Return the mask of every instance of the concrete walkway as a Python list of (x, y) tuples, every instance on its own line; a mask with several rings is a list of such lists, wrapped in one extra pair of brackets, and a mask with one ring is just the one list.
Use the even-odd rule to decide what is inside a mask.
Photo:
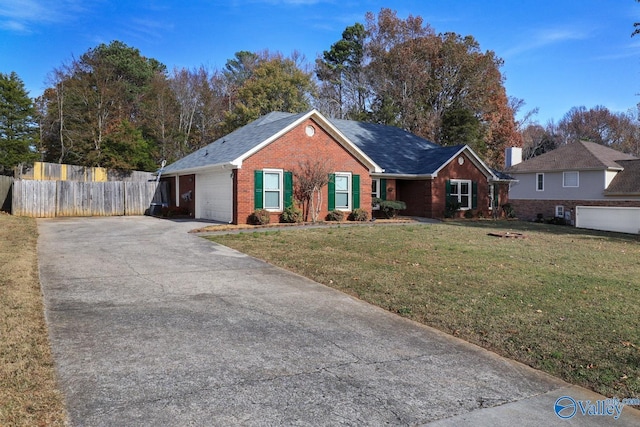
[(623, 426), (640, 425), (640, 412), (626, 406), (617, 421), (610, 416), (583, 416), (580, 411), (570, 420), (562, 420), (554, 413), (554, 402), (565, 394), (578, 401), (604, 398), (444, 334), (392, 314), (301, 277), (186, 232), (203, 224), (162, 220), (146, 217), (96, 218), (44, 219), (38, 221), (40, 273), (56, 367), (73, 426), (133, 426), (392, 425), (480, 426), (609, 425)]

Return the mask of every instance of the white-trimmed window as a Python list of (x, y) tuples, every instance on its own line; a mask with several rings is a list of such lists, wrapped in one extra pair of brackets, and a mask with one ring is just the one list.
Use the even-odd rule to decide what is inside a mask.
[(579, 187), (579, 172), (577, 171), (566, 171), (568, 172), (563, 172), (563, 187)]
[[(377, 198), (381, 198), (380, 185), (381, 184), (380, 179), (374, 178), (372, 180), (372, 189), (371, 193), (372, 199), (373, 200)], [(379, 204), (374, 204), (372, 210), (377, 210), (381, 209)]]
[(263, 169), (263, 208), (269, 211), (281, 211), (283, 203), (283, 170), (277, 169)]
[(536, 191), (544, 191), (544, 173), (537, 173), (536, 176)]
[(558, 205), (556, 206), (555, 207), (555, 217), (562, 218), (564, 218), (564, 206), (562, 205)]
[(351, 173), (341, 172), (336, 172), (334, 180), (335, 186), (335, 210), (351, 211)]
[(451, 179), (450, 182), (450, 195), (451, 201), (458, 201), (461, 210), (467, 210), (472, 208), (472, 180), (463, 180)]

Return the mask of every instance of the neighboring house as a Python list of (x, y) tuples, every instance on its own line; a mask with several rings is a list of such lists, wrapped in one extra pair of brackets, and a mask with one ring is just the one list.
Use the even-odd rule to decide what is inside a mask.
[(493, 172), (468, 146), (442, 147), (395, 127), (342, 120), (329, 120), (315, 110), (298, 114), (272, 112), (166, 167), (162, 173), (162, 180), (170, 183), (172, 201), (176, 206), (187, 207), (194, 217), (232, 223), (246, 223), (251, 213), (258, 209), (266, 209), (272, 213), (272, 222), (277, 221), (284, 208), (293, 203), (294, 173), (304, 159), (326, 160), (332, 167), (331, 183), (324, 188), (320, 218), (324, 218), (331, 210), (352, 211), (358, 207), (373, 212), (372, 199), (401, 200), (407, 204), (406, 215), (429, 217), (444, 217), (446, 198), (459, 202), (463, 210), (481, 211), (489, 216), (492, 207), (506, 201), (509, 180)]
[(617, 207), (640, 206), (640, 160), (632, 156), (599, 144), (583, 141), (570, 144), (520, 163), (517, 154), (511, 165), (507, 165), (506, 172), (517, 181), (510, 185), (509, 199), (518, 217), (525, 220), (535, 220), (540, 214), (545, 218), (553, 217), (574, 218), (575, 206), (606, 206)]

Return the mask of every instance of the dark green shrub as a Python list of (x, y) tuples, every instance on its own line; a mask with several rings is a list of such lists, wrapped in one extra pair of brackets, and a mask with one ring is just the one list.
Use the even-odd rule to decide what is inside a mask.
[(280, 217), (280, 221), (283, 223), (299, 223), (303, 221), (303, 214), (301, 210), (294, 205), (290, 205), (284, 210)]
[(444, 213), (445, 218), (453, 218), (458, 211), (460, 210), (461, 204), (457, 201), (452, 201), (450, 200), (446, 202), (445, 209), (445, 215)]
[(328, 221), (343, 221), (344, 217), (344, 213), (342, 211), (334, 210), (327, 214), (326, 219)]
[(466, 210), (464, 214), (464, 218), (469, 219), (473, 218), (474, 216), (473, 211), (471, 210)]
[(359, 208), (355, 209), (349, 214), (348, 219), (351, 221), (368, 221), (369, 219), (369, 212), (363, 209)]
[(250, 224), (255, 225), (262, 225), (269, 224), (270, 222), (270, 214), (267, 210), (261, 209), (259, 209), (250, 214), (248, 219)]
[(502, 209), (504, 213), (507, 218), (515, 218), (516, 216), (515, 211), (511, 204), (509, 203), (507, 203), (502, 205)]
[(385, 217), (390, 218), (395, 218), (400, 210), (406, 209), (406, 203), (402, 201), (390, 200), (383, 200), (379, 198), (374, 198), (372, 202), (373, 206), (379, 206)]

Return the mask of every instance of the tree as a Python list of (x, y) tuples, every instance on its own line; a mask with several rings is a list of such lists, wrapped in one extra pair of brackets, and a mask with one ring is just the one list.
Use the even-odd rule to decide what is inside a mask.
[[(410, 16), (404, 20), (399, 19), (394, 11), (383, 9), (377, 16), (371, 13), (367, 14), (365, 51), (368, 55), (366, 71), (372, 97), (370, 119), (375, 122), (397, 126), (439, 143), (453, 144), (452, 135), (464, 128), (458, 127), (455, 133), (450, 125), (464, 115), (468, 131), (475, 117), (479, 122), (479, 126), (472, 125), (474, 130), (482, 129), (481, 139), (473, 135), (470, 139), (479, 142), (472, 148), (478, 148), (490, 165), (502, 164), (504, 149), (509, 146), (521, 146), (521, 140), (503, 83), (501, 71), (502, 61), (491, 51), (481, 51), (478, 42), (471, 36), (463, 36), (453, 33), (436, 34), (432, 28), (419, 17)], [(445, 114), (450, 122), (443, 128)]]
[(477, 153), (483, 157), (486, 153), (486, 146), (483, 139), (484, 134), (480, 120), (468, 109), (454, 106), (443, 113), (442, 122), (439, 139), (442, 145), (446, 146), (450, 146), (462, 144), (468, 145)]
[(360, 119), (366, 112), (366, 104), (368, 93), (364, 72), (365, 47), (366, 31), (363, 24), (357, 23), (352, 26), (347, 27), (342, 34), (342, 39), (332, 45), (329, 51), (324, 51), (322, 57), (316, 60), (315, 73), (321, 83), (318, 99), (322, 105), (321, 110), (330, 117)]
[(558, 148), (559, 144), (559, 139), (556, 130), (556, 126), (551, 122), (545, 127), (538, 124), (531, 124), (522, 130), (523, 146), (523, 160), (527, 160)]
[(14, 167), (21, 163), (31, 162), (38, 158), (35, 150), (38, 140), (38, 129), (35, 117), (36, 112), (33, 103), (24, 87), (24, 83), (14, 71), (8, 75), (0, 72), (0, 175), (12, 171)]
[(558, 122), (558, 131), (564, 143), (571, 143), (583, 140), (590, 141), (629, 153), (639, 155), (638, 148), (640, 137), (637, 124), (631, 113), (612, 113), (606, 107), (598, 106), (588, 109), (583, 106), (573, 108)]
[(309, 214), (311, 214), (312, 222), (317, 222), (319, 213), (322, 205), (322, 189), (329, 183), (329, 175), (333, 169), (329, 160), (325, 159), (307, 159), (300, 162), (297, 169), (293, 172), (295, 177), (295, 198), (301, 202), (303, 206), (303, 211), (304, 221), (308, 221)]
[(275, 111), (279, 111), (295, 113), (306, 111), (310, 108), (310, 99), (316, 90), (311, 78), (311, 74), (300, 69), (292, 58), (285, 58), (280, 54), (265, 57), (254, 70), (251, 77), (245, 81), (238, 91), (238, 99), (233, 109), (227, 114), (225, 122), (227, 131), (230, 132), (265, 114)]
[[(45, 158), (50, 161), (66, 162), (88, 166), (104, 166), (109, 163), (131, 164), (131, 159), (121, 158), (116, 160), (112, 156), (128, 152), (106, 146), (116, 142), (109, 134), (119, 132), (129, 126), (141, 130), (153, 122), (146, 121), (149, 116), (146, 109), (155, 104), (147, 102), (158, 82), (159, 77), (164, 75), (165, 67), (156, 60), (143, 57), (138, 50), (115, 40), (108, 45), (102, 44), (89, 50), (76, 59), (54, 71), (51, 78), (52, 87), (46, 90), (40, 103), (43, 115)], [(143, 134), (147, 144), (155, 145), (155, 141)]]

